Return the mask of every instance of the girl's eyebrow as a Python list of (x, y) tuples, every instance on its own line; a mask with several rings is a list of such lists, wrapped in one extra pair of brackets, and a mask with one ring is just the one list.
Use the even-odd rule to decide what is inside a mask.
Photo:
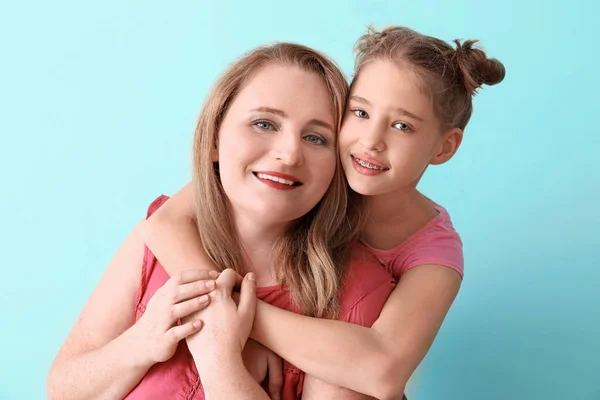
[(357, 102), (362, 103), (369, 105), (371, 105), (371, 103), (366, 99), (360, 96), (354, 95), (353, 94), (350, 98), (350, 100), (353, 100)]
[[(421, 122), (423, 122), (423, 119), (401, 107), (398, 107), (394, 109), (394, 110), (403, 115), (405, 115)], [(360, 96), (354, 95), (350, 97), (350, 101), (351, 100), (371, 106), (373, 105), (366, 99)]]

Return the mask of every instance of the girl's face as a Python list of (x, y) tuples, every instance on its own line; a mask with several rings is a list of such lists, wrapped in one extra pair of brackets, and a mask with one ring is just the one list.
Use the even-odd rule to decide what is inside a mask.
[(222, 185), (235, 215), (268, 224), (286, 223), (301, 217), (307, 213), (321, 200), (331, 183), (336, 167), (336, 143), (335, 120), (329, 92), (325, 84), (317, 74), (305, 71), (297, 67), (272, 64), (261, 68), (241, 91), (229, 107), (219, 131), (218, 152), (219, 171)]
[(415, 188), (424, 171), (440, 151), (445, 137), (441, 134), (439, 121), (435, 115), (430, 97), (424, 94), (409, 71), (388, 60), (376, 60), (363, 67), (351, 91), (343, 124), (340, 134), (340, 148), (342, 165), (349, 183), (353, 190), (364, 195), (380, 195), (411, 190)]

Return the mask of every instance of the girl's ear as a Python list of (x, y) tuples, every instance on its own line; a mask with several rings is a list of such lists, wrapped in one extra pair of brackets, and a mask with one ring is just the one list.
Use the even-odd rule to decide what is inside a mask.
[(430, 161), (430, 164), (435, 165), (439, 165), (444, 163), (451, 159), (459, 148), (462, 141), (463, 135), (463, 131), (458, 128), (453, 128), (444, 133), (437, 150), (434, 154)]

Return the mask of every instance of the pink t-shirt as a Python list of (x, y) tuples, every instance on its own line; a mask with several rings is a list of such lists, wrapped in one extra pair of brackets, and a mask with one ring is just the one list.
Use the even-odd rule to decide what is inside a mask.
[[(352, 249), (351, 257), (341, 289), (339, 320), (370, 327), (377, 319), (388, 297), (395, 287), (395, 282), (392, 276), (382, 268), (376, 258), (362, 246), (356, 244)], [(165, 362), (155, 364), (125, 399), (131, 400), (136, 399), (144, 400), (161, 399), (204, 400), (203, 387), (191, 354), (184, 339), (179, 344), (173, 357)], [(169, 277), (160, 263), (149, 249), (145, 246), (143, 263), (141, 284), (135, 298), (136, 322), (142, 316), (148, 303), (156, 291), (166, 283)], [(304, 379), (304, 372), (284, 360), (284, 381), (281, 395), (282, 400), (296, 400), (301, 398)], [(275, 306), (293, 312), (298, 312), (291, 302), (289, 291), (279, 286), (274, 286), (257, 288), (257, 298)], [(169, 197), (160, 195), (149, 207), (148, 216), (158, 209)]]
[(397, 282), (403, 273), (419, 265), (434, 264), (448, 267), (454, 270), (464, 277), (464, 262), (462, 244), (459, 234), (455, 231), (448, 212), (442, 207), (436, 204), (434, 205), (439, 214), (418, 231), (393, 249), (383, 250), (374, 248), (361, 241), (361, 243), (373, 253)]

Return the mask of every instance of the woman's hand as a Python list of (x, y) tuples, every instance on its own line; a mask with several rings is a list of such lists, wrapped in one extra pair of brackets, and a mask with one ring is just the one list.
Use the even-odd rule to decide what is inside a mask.
[(244, 348), (242, 355), (245, 367), (255, 380), (260, 384), (268, 377), (268, 390), (270, 398), (274, 400), (279, 400), (281, 391), (283, 384), (283, 362), (282, 358), (261, 344), (249, 338)]
[[(233, 356), (240, 357), (252, 327), (256, 306), (256, 284), (254, 274), (250, 273), (242, 280), (239, 305), (236, 304), (232, 297), (232, 291), (236, 284), (237, 274), (231, 269), (225, 269), (216, 280), (216, 289), (209, 294), (211, 305), (192, 317), (193, 318), (201, 317), (204, 323), (204, 328), (196, 334), (186, 338), (187, 344), (197, 364), (211, 361), (220, 357)], [(187, 324), (188, 319), (184, 319)]]
[(148, 363), (152, 364), (166, 361), (174, 355), (179, 341), (199, 331), (202, 326), (202, 321), (195, 319), (187, 319), (184, 323), (178, 324), (179, 320), (189, 316), (194, 313), (205, 308), (210, 302), (209, 294), (215, 287), (216, 272), (205, 270), (190, 270), (185, 271), (170, 279), (160, 288), (156, 292), (150, 300), (144, 313), (134, 326), (136, 339), (135, 345), (139, 347), (139, 354), (146, 358)]

